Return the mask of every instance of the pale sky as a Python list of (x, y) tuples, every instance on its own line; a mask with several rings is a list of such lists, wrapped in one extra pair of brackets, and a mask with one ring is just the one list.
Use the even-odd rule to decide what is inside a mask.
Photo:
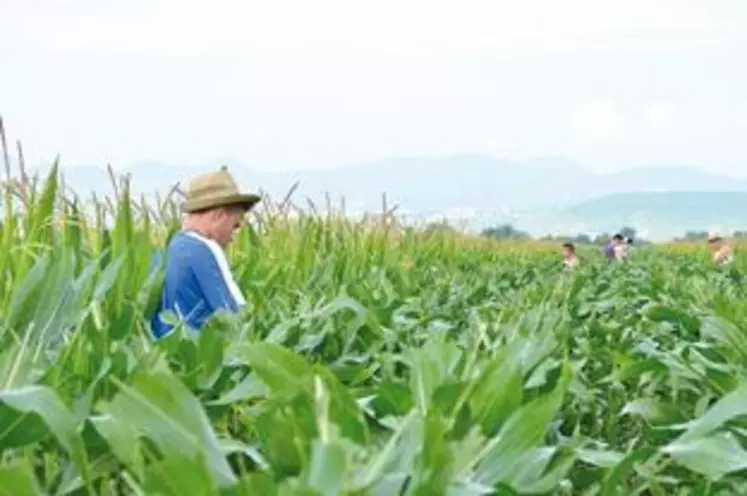
[(28, 162), (49, 161), (59, 152), (64, 163), (126, 166), (141, 160), (200, 165), (228, 157), (260, 170), (335, 166), (401, 156), (482, 153), (518, 160), (547, 155), (564, 156), (601, 171), (637, 166), (683, 164), (747, 177), (747, 0), (624, 0), (376, 0), (368, 2), (345, 0), (88, 1), (0, 0), (0, 110), (11, 140), (23, 139)]

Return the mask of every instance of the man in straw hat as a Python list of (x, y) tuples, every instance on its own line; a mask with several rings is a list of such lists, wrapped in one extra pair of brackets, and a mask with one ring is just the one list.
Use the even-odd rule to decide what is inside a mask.
[(163, 291), (159, 304), (151, 323), (154, 335), (158, 338), (170, 331), (172, 326), (160, 318), (161, 311), (171, 310), (192, 329), (199, 329), (207, 318), (220, 309), (236, 311), (245, 301), (230, 271), (224, 250), (232, 240), (234, 233), (241, 225), (244, 215), (260, 201), (260, 196), (253, 194), (241, 193), (236, 183), (225, 166), (218, 171), (197, 176), (189, 185), (187, 197), (182, 209), (187, 215), (183, 228), (173, 236), (167, 247)]
[(724, 265), (730, 263), (733, 259), (730, 247), (728, 245), (720, 234), (712, 231), (708, 235), (708, 244), (711, 249), (713, 262), (720, 265)]

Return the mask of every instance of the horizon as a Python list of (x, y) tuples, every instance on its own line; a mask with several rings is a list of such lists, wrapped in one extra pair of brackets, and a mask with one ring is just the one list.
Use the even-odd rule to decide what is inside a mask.
[[(542, 207), (529, 207), (498, 205), (491, 207), (476, 207), (468, 203), (443, 205), (439, 207), (420, 208), (403, 205), (396, 196), (391, 195), (389, 190), (384, 191), (392, 205), (398, 205), (398, 217), (409, 225), (424, 227), (430, 224), (446, 221), (450, 226), (476, 236), (487, 228), (511, 225), (518, 231), (527, 233), (536, 239), (548, 236), (575, 238), (579, 235), (598, 236), (603, 233), (610, 233), (626, 226), (633, 227), (638, 231), (638, 238), (658, 243), (682, 238), (689, 232), (704, 232), (712, 230), (714, 225), (719, 225), (718, 230), (731, 233), (744, 230), (741, 219), (732, 217), (729, 208), (725, 216), (705, 223), (699, 222), (693, 224), (681, 218), (672, 225), (662, 224), (661, 218), (642, 220), (638, 214), (632, 213), (627, 217), (612, 215), (597, 216), (599, 200), (616, 202), (621, 199), (638, 201), (650, 197), (656, 200), (650, 206), (660, 205), (662, 196), (702, 195), (709, 202), (721, 205), (724, 195), (747, 200), (747, 184), (743, 184), (741, 190), (732, 190), (720, 188), (709, 189), (659, 190), (635, 190), (612, 192), (600, 192), (589, 197)], [(353, 219), (363, 215), (378, 212), (375, 208), (356, 206), (347, 195), (334, 195), (331, 190), (327, 190), (333, 196), (333, 211), (337, 211), (343, 203), (347, 205), (346, 212)], [(87, 166), (65, 166), (60, 163), (60, 171), (64, 174), (65, 170), (93, 167), (105, 174), (105, 168), (97, 165)], [(582, 164), (576, 164), (588, 173), (602, 177), (619, 172), (615, 171), (600, 173), (584, 168)], [(555, 159), (567, 164), (564, 157), (538, 157), (529, 161), (545, 161)], [(134, 174), (130, 177), (137, 182), (148, 180), (144, 174)], [(101, 182), (96, 181), (97, 187), (110, 188), (108, 176)], [(263, 191), (276, 200), (284, 195), (273, 194), (262, 186)], [(288, 171), (265, 171), (260, 174), (282, 174)], [(627, 170), (651, 171), (651, 168), (632, 167)], [(673, 214), (659, 208), (657, 214), (666, 216)], [(326, 212), (324, 204), (316, 203), (316, 208)], [(708, 173), (695, 167), (683, 166), (688, 169)], [(163, 166), (176, 170), (181, 166)], [(126, 171), (115, 169), (115, 173), (121, 173)], [(299, 201), (297, 190), (294, 201)], [(664, 168), (682, 166), (660, 166)], [(68, 182), (66, 177), (67, 187), (73, 186)], [(151, 198), (152, 191), (145, 196)], [(84, 174), (85, 179), (93, 178)], [(81, 193), (77, 188), (73, 187), (76, 192)], [(680, 204), (675, 211), (684, 206)], [(685, 210), (691, 207), (687, 203)], [(356, 164), (364, 166), (373, 164)]]
[[(509, 225), (535, 239), (550, 236), (556, 238), (577, 238), (580, 234), (594, 238), (604, 233), (611, 233), (627, 226), (637, 229), (638, 238), (657, 243), (681, 239), (689, 233), (712, 231), (715, 224), (719, 226), (717, 230), (729, 233), (744, 232), (744, 225), (740, 218), (732, 216), (730, 207), (717, 218), (712, 217), (705, 224), (701, 221), (692, 224), (680, 216), (674, 224), (662, 224), (662, 218), (644, 220), (634, 211), (619, 217), (614, 210), (599, 217), (599, 200), (616, 203), (620, 200), (637, 201), (651, 196), (655, 201), (648, 206), (661, 205), (662, 196), (703, 195), (714, 206), (723, 204), (724, 195), (747, 201), (747, 183), (737, 190), (718, 188), (709, 189), (641, 190), (626, 190), (614, 192), (603, 192), (571, 202), (565, 201), (552, 205), (529, 207), (498, 205), (490, 207), (461, 204), (444, 204), (440, 207), (418, 208), (403, 205), (388, 189), (383, 191), (393, 206), (398, 205), (398, 216), (406, 225), (423, 227), (444, 222), (460, 231), (473, 235), (480, 235), (485, 229)], [(333, 211), (338, 211), (343, 204), (347, 206), (345, 213), (353, 219), (379, 211), (350, 202), (348, 195), (333, 195)], [(93, 179), (96, 187), (106, 190), (111, 186), (105, 167), (97, 165), (81, 166), (58, 164), (61, 173), (78, 168), (95, 168), (105, 175), (102, 182), (84, 174), (85, 180)], [(543, 162), (557, 160), (566, 166), (569, 160), (562, 157), (535, 157), (526, 162)], [(603, 177), (621, 171), (595, 172), (574, 161), (573, 166), (579, 167), (586, 173)], [(709, 173), (695, 167), (685, 166), (660, 166), (659, 169), (673, 167)], [(669, 216), (674, 212), (657, 207), (657, 215)], [(276, 174), (293, 173), (293, 171), (261, 171), (260, 174)], [(142, 173), (130, 177), (137, 182), (148, 178)], [(652, 171), (651, 167), (632, 167), (626, 170)], [(168, 169), (176, 170), (187, 166), (161, 164)], [(673, 211), (688, 210), (691, 204), (680, 205)], [(68, 182), (66, 175), (66, 185), (78, 193), (83, 192)], [(276, 200), (278, 196), (260, 186), (262, 190)], [(27, 172), (43, 174), (48, 171), (38, 169), (31, 171), (27, 168)], [(324, 204), (314, 203), (319, 211), (326, 211)], [(375, 164), (354, 164), (353, 166), (370, 167)], [(479, 156), (504, 162), (503, 158)], [(152, 200), (153, 190), (144, 194)], [(123, 169), (114, 169), (115, 174), (124, 173)], [(314, 171), (301, 169), (299, 173)], [(137, 195), (137, 187), (132, 192)], [(298, 201), (298, 191), (294, 195)], [(444, 157), (431, 157), (437, 160)], [(247, 172), (256, 172), (246, 168)]]
[[(660, 163), (645, 165), (633, 165), (612, 170), (597, 170), (587, 164), (578, 161), (571, 158), (557, 155), (539, 155), (517, 160), (504, 156), (465, 152), (439, 155), (429, 155), (425, 154), (404, 156), (391, 156), (373, 160), (314, 167), (292, 167), (271, 169), (255, 168), (234, 158), (215, 159), (199, 163), (179, 163), (145, 158), (124, 164), (90, 163), (67, 163), (62, 155), (58, 158), (60, 170), (93, 168), (104, 170), (110, 165), (115, 172), (122, 173), (136, 167), (156, 166), (174, 169), (210, 169), (226, 165), (230, 167), (240, 167), (248, 171), (263, 174), (275, 174), (333, 172), (353, 168), (374, 166), (397, 161), (434, 160), (452, 160), (467, 157), (476, 157), (519, 165), (532, 165), (536, 162), (554, 160), (568, 162), (586, 172), (603, 176), (639, 170), (665, 170), (669, 169), (692, 170), (703, 173), (738, 179), (747, 179), (737, 174), (729, 174), (730, 171), (720, 172), (688, 163)], [(29, 164), (27, 159), (23, 160), (27, 171), (47, 171), (53, 164), (55, 160), (53, 157), (42, 163)], [(16, 146), (11, 146), (11, 140), (8, 138), (8, 148), (9, 158), (12, 168), (18, 168), (18, 157), (14, 154)], [(23, 140), (19, 138), (26, 158), (27, 152)]]
[(475, 0), (460, 2), (414, 0), (351, 4), (338, 0), (322, 0), (311, 5), (295, 0), (258, 4), (227, 0), (210, 3), (136, 0), (124, 3), (78, 0), (63, 6), (47, 0), (32, 3), (0, 1), (0, 17), (5, 21), (0, 36), (0, 114), (4, 116), (10, 145), (22, 140), (28, 164), (50, 162), (59, 153), (63, 164), (111, 164), (116, 170), (141, 161), (206, 164), (228, 156), (258, 172), (330, 169), (409, 156), (486, 155), (519, 162), (546, 156), (565, 157), (599, 173), (676, 163), (715, 174), (747, 178), (747, 69), (742, 62), (747, 54), (747, 4), (738, 0), (692, 6), (670, 0), (654, 3), (641, 0), (606, 6), (590, 0), (506, 2)]

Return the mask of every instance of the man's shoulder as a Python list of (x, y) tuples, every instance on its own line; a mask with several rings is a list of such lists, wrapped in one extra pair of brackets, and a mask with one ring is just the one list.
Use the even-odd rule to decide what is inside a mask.
[(180, 231), (175, 233), (169, 242), (167, 250), (170, 255), (179, 255), (183, 257), (188, 257), (193, 255), (198, 256), (201, 258), (212, 253), (206, 244), (196, 237), (185, 231)]

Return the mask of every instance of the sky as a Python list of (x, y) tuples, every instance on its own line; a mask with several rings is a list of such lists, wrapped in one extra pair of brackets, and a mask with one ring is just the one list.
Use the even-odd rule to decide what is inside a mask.
[(0, 109), (11, 144), (21, 138), (28, 163), (49, 162), (59, 153), (63, 165), (111, 165), (118, 169), (143, 161), (196, 166), (228, 159), (262, 171), (331, 167), (403, 156), (479, 153), (517, 160), (543, 156), (564, 156), (597, 171), (660, 165), (688, 165), (747, 178), (747, 2), (743, 0), (708, 1), (664, 0), (520, 0), (332, 0), (212, 1), (0, 0)]

